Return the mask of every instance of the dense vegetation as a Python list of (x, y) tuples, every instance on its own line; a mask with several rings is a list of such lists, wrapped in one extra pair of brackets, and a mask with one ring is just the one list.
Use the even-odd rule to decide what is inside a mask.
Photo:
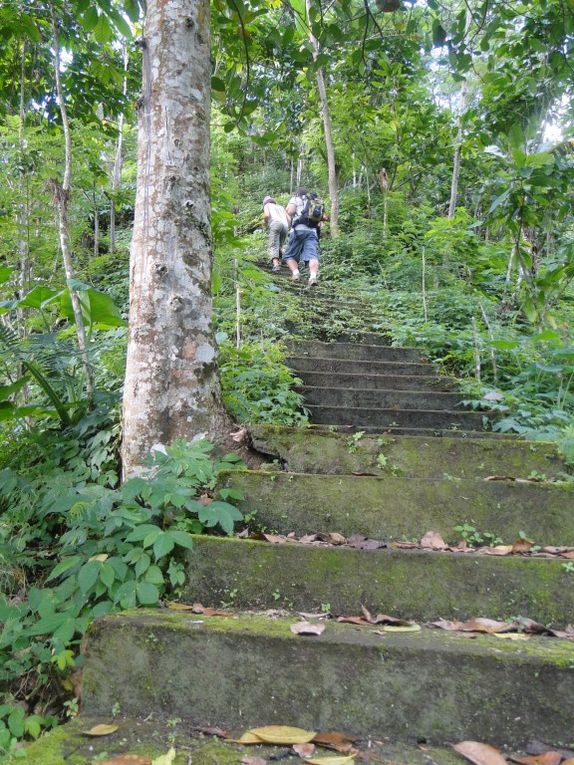
[[(313, 315), (296, 294), (279, 290), (258, 262), (265, 258), (265, 237), (260, 229), (261, 199), (269, 192), (285, 203), (298, 179), (327, 197), (327, 164), (315, 72), (326, 67), (340, 206), (339, 235), (322, 239), (322, 277), (336, 295), (359, 294), (379, 317), (374, 326), (397, 344), (422, 346), (449, 373), (461, 378), (465, 399), (478, 408), (496, 407), (503, 413), (493, 428), (557, 441), (568, 458), (574, 459), (574, 345), (572, 339), (574, 257), (572, 111), (574, 15), (566, 0), (517, 4), (475, 0), (471, 3), (407, 3), (397, 13), (350, 0), (313, 6), (308, 19), (302, 1), (213, 2), (214, 57), (212, 135), (212, 178), (215, 321), (225, 402), (237, 422), (306, 423), (279, 340), (293, 333), (309, 338), (319, 331)], [(212, 495), (218, 470), (237, 463), (233, 457), (213, 458), (208, 445), (173, 444), (167, 454), (157, 453), (151, 476), (118, 483), (119, 410), (126, 341), (129, 244), (135, 194), (135, 104), (138, 84), (137, 5), (11, 3), (2, 8), (0, 167), (0, 577), (0, 677), (5, 698), (0, 708), (0, 752), (77, 710), (74, 685), (79, 642), (91, 618), (114, 609), (150, 604), (177, 593), (183, 582), (182, 552), (205, 525), (229, 533), (240, 516), (229, 495)], [(58, 217), (64, 154), (62, 100), (70, 121), (73, 173), (68, 203), (73, 278), (62, 269)], [(60, 21), (62, 99), (56, 99), (52, 7)], [(86, 336), (85, 350), (79, 342), (72, 296), (78, 295)], [(362, 316), (350, 315), (331, 331), (362, 327)], [(316, 35), (321, 52), (314, 58), (308, 32)]]

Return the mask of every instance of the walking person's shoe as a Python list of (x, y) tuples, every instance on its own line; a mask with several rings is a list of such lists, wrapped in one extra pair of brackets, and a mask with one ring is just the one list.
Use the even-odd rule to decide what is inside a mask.
[(295, 281), (299, 281), (300, 279), (300, 272), (297, 270), (292, 272), (292, 280)]
[(316, 286), (318, 283), (318, 277), (314, 274), (312, 274), (309, 279), (308, 284), (310, 286)]
[(281, 265), (279, 263), (272, 265), (272, 272), (275, 273), (280, 273), (281, 269)]

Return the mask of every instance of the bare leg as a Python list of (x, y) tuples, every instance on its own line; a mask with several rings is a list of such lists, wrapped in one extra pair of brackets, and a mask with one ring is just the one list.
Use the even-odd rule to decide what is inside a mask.
[(297, 261), (293, 258), (289, 258), (286, 262), (291, 272), (293, 280), (296, 280), (300, 278), (300, 274)]
[(316, 258), (309, 261), (310, 278), (309, 276), (309, 284), (312, 285), (317, 284), (319, 266), (319, 262)]

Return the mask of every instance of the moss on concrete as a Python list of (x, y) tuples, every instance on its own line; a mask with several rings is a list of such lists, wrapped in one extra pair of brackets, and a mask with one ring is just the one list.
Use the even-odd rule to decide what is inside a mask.
[[(284, 462), (287, 470), (304, 473), (339, 474), (351, 474), (355, 472), (369, 472), (379, 475), (387, 475), (393, 471), (401, 475), (441, 478), (446, 474), (463, 478), (485, 477), (491, 475), (503, 475), (526, 478), (534, 472), (549, 478), (560, 477), (567, 469), (558, 456), (555, 445), (547, 443), (531, 443), (519, 440), (440, 438), (413, 436), (378, 437), (366, 435), (361, 438), (316, 430), (260, 425), (250, 428), (254, 447), (260, 451)], [(378, 460), (380, 453), (387, 459), (383, 467)]]
[(574, 577), (563, 568), (563, 560), (429, 552), (417, 550), (360, 550), (343, 547), (317, 547), (292, 543), (277, 545), (259, 541), (197, 536), (188, 560), (185, 599), (213, 606), (230, 605), (239, 608), (283, 608), (307, 611), (327, 607), (335, 614), (358, 614), (361, 603), (370, 609), (421, 621), (431, 620), (440, 615), (444, 618), (466, 618), (477, 616), (504, 619), (522, 615), (545, 623), (560, 626), (571, 621), (574, 610)]
[(459, 479), (422, 479), (391, 476), (379, 477), (268, 473), (257, 471), (237, 471), (220, 476), (222, 483), (240, 489), (245, 499), (240, 505), (242, 510), (257, 513), (257, 521), (269, 529), (283, 533), (339, 532), (347, 536), (355, 533), (386, 540), (419, 539), (430, 529), (437, 531), (448, 541), (458, 540), (453, 528), (458, 524), (469, 523), (482, 532), (494, 532), (507, 542), (513, 542), (521, 531), (539, 544), (574, 545), (574, 484), (551, 485)]
[[(574, 645), (569, 641), (535, 638), (520, 643), (487, 636), (469, 637), (431, 630), (409, 633), (377, 633), (376, 629), (329, 623), (321, 637), (295, 636), (289, 629), (295, 619), (242, 614), (231, 618), (196, 618), (188, 613), (148, 611), (100, 619), (91, 634), (84, 673), (90, 681), (83, 701), (86, 712), (99, 715), (117, 701), (128, 714), (144, 716), (154, 709), (155, 714), (189, 716), (199, 725), (215, 721), (234, 727), (276, 722), (320, 729), (339, 728), (352, 733), (408, 739), (421, 736), (437, 742), (467, 738), (519, 745), (527, 735), (566, 744), (571, 737), (574, 713), (564, 700), (574, 695)], [(153, 656), (146, 636), (150, 628), (167, 647)], [(138, 692), (140, 676), (147, 677), (152, 667), (154, 686)]]

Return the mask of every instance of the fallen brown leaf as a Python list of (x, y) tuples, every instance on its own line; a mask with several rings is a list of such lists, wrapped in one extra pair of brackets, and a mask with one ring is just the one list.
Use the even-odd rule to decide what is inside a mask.
[(530, 551), (534, 545), (534, 542), (524, 539), (518, 539), (512, 546), (512, 553), (526, 553)]
[(420, 541), (420, 546), (424, 549), (428, 549), (443, 550), (447, 548), (447, 546), (442, 537), (438, 532), (432, 531), (428, 531), (423, 537)]
[(350, 755), (346, 756), (331, 756), (307, 759), (306, 762), (310, 765), (346, 765), (347, 763), (351, 763), (354, 759), (354, 755)]
[(480, 548), (475, 552), (483, 552), (490, 555), (510, 555), (513, 551), (513, 545), (498, 545), (493, 547), (488, 547)]
[(313, 624), (309, 622), (305, 621), (301, 621), (291, 625), (290, 628), (291, 632), (297, 635), (321, 635), (325, 629), (325, 624)]
[(245, 755), (240, 759), (240, 763), (244, 765), (267, 765), (267, 760), (261, 757)]
[(464, 741), (457, 744), (453, 745), (453, 749), (476, 765), (505, 765), (506, 760), (499, 750), (490, 745), (478, 742), (470, 741)]
[(486, 481), (515, 481), (516, 479), (515, 477), (511, 476), (491, 475), (493, 476), (488, 476), (483, 479)]
[(343, 616), (345, 615), (337, 617), (337, 622), (354, 624), (357, 625), (366, 625), (370, 623), (362, 617), (358, 616)]
[(469, 620), (462, 623), (459, 629), (462, 631), (481, 632), (489, 634), (490, 633), (498, 633), (509, 632), (515, 630), (515, 623), (498, 621), (481, 617)]
[(178, 611), (193, 611), (194, 607), (192, 604), (188, 604), (177, 602), (169, 602), (166, 604), (168, 609)]
[(525, 748), (526, 753), (530, 755), (540, 755), (551, 750), (559, 752), (563, 758), (567, 760), (574, 757), (574, 751), (567, 749), (551, 747), (549, 744), (536, 740), (527, 741)]
[(306, 758), (311, 756), (315, 751), (315, 744), (308, 742), (310, 743), (293, 744), (293, 750), (302, 758)]
[(151, 765), (152, 761), (151, 758), (145, 756), (134, 754), (126, 754), (113, 757), (100, 762), (99, 765)]
[(327, 535), (327, 541), (334, 545), (339, 545), (346, 544), (347, 540), (342, 534), (336, 532), (332, 532)]
[(561, 553), (561, 557), (569, 559), (574, 559), (574, 550), (568, 550), (566, 551)]
[(316, 732), (295, 727), (279, 725), (271, 725), (252, 729), (247, 732), (258, 737), (266, 743), (281, 745), (288, 745), (308, 743), (316, 736)]
[(225, 611), (212, 608), (206, 607), (199, 603), (194, 603), (192, 607), (192, 612), (198, 614), (202, 614), (208, 616), (213, 616), (228, 617), (233, 616), (233, 613), (229, 611)]
[(96, 737), (109, 735), (115, 732), (119, 729), (119, 725), (115, 724), (99, 724), (94, 726), (90, 730), (81, 731), (83, 735), (92, 736)]
[(199, 500), (198, 500), (203, 506), (207, 506), (213, 502), (213, 498), (208, 494), (204, 493), (204, 494), (200, 495)]
[(248, 429), (245, 427), (243, 427), (238, 430), (234, 432), (230, 433), (232, 440), (237, 443), (241, 443), (246, 440), (246, 438), (248, 435)]
[(228, 731), (222, 729), (218, 727), (213, 727), (195, 726), (190, 729), (201, 734), (227, 739), (229, 735)]
[(304, 544), (308, 544), (320, 541), (320, 536), (317, 534), (307, 534), (300, 538), (299, 542)]
[(286, 535), (276, 535), (264, 533), (262, 535), (264, 539), (268, 542), (275, 544), (280, 544), (289, 542), (294, 540), (289, 539)]
[(246, 731), (241, 735), (239, 739), (227, 738), (226, 740), (232, 743), (245, 744), (243, 745), (252, 744), (260, 744), (264, 743), (262, 739), (251, 731)]
[(560, 765), (562, 758), (560, 751), (550, 750), (541, 754), (521, 757), (513, 756), (510, 758), (513, 762), (520, 763), (520, 765)]
[(335, 731), (325, 732), (316, 734), (312, 741), (314, 743), (326, 748), (332, 749), (341, 753), (347, 754), (351, 752), (356, 738), (341, 732)]

